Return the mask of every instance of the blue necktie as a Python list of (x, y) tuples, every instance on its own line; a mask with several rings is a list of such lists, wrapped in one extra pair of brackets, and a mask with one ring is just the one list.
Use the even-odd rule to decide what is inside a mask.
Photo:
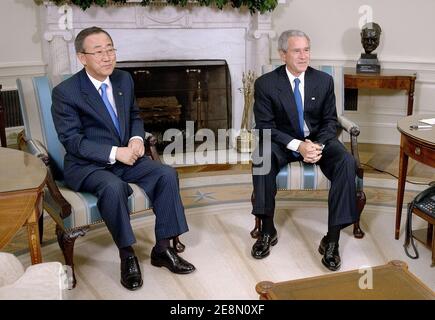
[(299, 123), (300, 128), (300, 132), (302, 139), (304, 136), (304, 112), (303, 108), (302, 99), (299, 88), (300, 79), (296, 78), (295, 77), (294, 83), (295, 81), (294, 95), (298, 113)]
[(113, 123), (117, 131), (119, 136), (120, 136), (120, 131), (119, 122), (117, 117), (109, 100), (107, 96), (107, 89), (108, 85), (106, 83), (102, 83), (101, 87), (102, 95), (101, 93), (102, 99), (109, 113)]

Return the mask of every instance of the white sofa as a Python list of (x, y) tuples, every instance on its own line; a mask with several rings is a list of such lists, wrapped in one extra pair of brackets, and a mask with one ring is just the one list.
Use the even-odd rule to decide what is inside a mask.
[(25, 269), (19, 260), (13, 254), (0, 252), (0, 300), (62, 300), (63, 293), (67, 279), (66, 273), (61, 263), (57, 262), (49, 262), (32, 265)]

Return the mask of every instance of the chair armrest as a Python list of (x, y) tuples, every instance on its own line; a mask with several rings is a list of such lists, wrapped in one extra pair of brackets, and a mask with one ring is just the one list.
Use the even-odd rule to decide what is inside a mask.
[(338, 116), (338, 121), (341, 127), (344, 131), (348, 132), (350, 136), (351, 152), (354, 157), (358, 167), (357, 172), (358, 177), (362, 178), (363, 176), (363, 170), (360, 163), (359, 155), (357, 138), (360, 133), (360, 129), (358, 125), (352, 121), (345, 117), (341, 115)]
[(50, 165), (50, 158), (47, 150), (43, 144), (36, 140), (30, 139), (27, 138), (24, 133), (20, 132), (18, 136), (18, 143), (20, 149), (29, 153), (41, 159), (47, 167), (48, 171), (46, 182), (47, 187), (52, 197), (59, 206), (60, 212), (60, 217), (55, 215), (53, 212), (49, 212), (50, 216), (56, 221), (59, 226), (63, 226), (62, 219), (68, 217), (71, 213), (71, 206), (67, 200), (63, 197), (53, 177)]
[(156, 137), (155, 137), (151, 134), (146, 132), (145, 135), (145, 143), (144, 141), (145, 147), (145, 154), (155, 161), (157, 161), (161, 162), (159, 155), (157, 151), (156, 146), (157, 142), (158, 142)]
[(360, 134), (360, 130), (358, 125), (349, 119), (344, 116), (340, 115), (338, 117), (338, 121), (342, 128), (343, 129), (351, 135), (353, 136), (357, 136)]

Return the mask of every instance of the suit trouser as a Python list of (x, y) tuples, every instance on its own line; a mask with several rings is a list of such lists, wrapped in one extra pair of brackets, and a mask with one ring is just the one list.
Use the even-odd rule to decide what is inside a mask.
[[(358, 219), (358, 215), (356, 205), (356, 187), (355, 183), (356, 173), (356, 164), (353, 157), (337, 139), (328, 141), (322, 153), (322, 157), (318, 163), (323, 173), (331, 182), (328, 199), (328, 226), (348, 225), (353, 223)], [(252, 213), (257, 216), (266, 215), (273, 216), (275, 209), (275, 197), (277, 192), (276, 177), (282, 167), (288, 163), (301, 160), (300, 158), (296, 158), (291, 151), (282, 149), (277, 143), (272, 142), (271, 150), (263, 150), (261, 157), (271, 157), (271, 170), (265, 174), (261, 175), (253, 175), (254, 199), (254, 205)]]
[(157, 241), (179, 235), (189, 230), (188, 229), (183, 206), (179, 192), (178, 177), (174, 168), (152, 160), (147, 157), (141, 157), (132, 167), (118, 162), (110, 168), (95, 171), (84, 180), (80, 191), (86, 191), (96, 195), (98, 199), (97, 205), (101, 215), (107, 226), (116, 244), (120, 248), (133, 245), (136, 241), (130, 221), (128, 205), (128, 198), (132, 191), (128, 183), (135, 183), (140, 186), (150, 199), (156, 217), (155, 228), (155, 236)]

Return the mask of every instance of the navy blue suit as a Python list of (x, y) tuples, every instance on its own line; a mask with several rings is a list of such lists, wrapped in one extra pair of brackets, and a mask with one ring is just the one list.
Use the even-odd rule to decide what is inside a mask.
[(309, 67), (305, 72), (304, 97), (304, 119), (310, 131), (309, 137), (302, 137), (299, 128), (297, 107), (291, 85), (285, 69), (284, 65), (258, 78), (255, 83), (255, 94), (254, 112), (256, 129), (271, 129), (272, 148), (263, 152), (262, 156), (271, 157), (271, 171), (265, 175), (253, 175), (254, 195), (255, 199), (253, 213), (258, 216), (265, 215), (273, 216), (275, 208), (276, 184), (276, 176), (281, 168), (289, 162), (302, 160), (301, 156), (297, 157), (285, 147), (292, 139), (319, 141), (325, 145), (321, 158), (318, 164), (325, 175), (331, 182), (328, 201), (329, 213), (328, 226), (344, 225), (351, 224), (357, 220), (355, 179), (356, 173), (356, 164), (353, 157), (337, 139), (337, 133), (338, 125), (335, 100), (333, 78), (328, 74)]
[(109, 156), (113, 146), (123, 147), (127, 146), (130, 138), (134, 136), (144, 137), (144, 126), (135, 102), (133, 81), (129, 73), (115, 69), (110, 78), (120, 126), (119, 136), (99, 93), (83, 69), (54, 88), (52, 94), (52, 115), (58, 136), (66, 151), (64, 162), (64, 178), (67, 185), (73, 190), (90, 192), (98, 196), (98, 208), (118, 247), (127, 247), (136, 241), (131, 227), (127, 200), (132, 191), (127, 183), (136, 183), (143, 189), (151, 200), (156, 217), (155, 231), (157, 240), (174, 237), (188, 230), (183, 207), (179, 193), (177, 173), (173, 168), (152, 160), (145, 156), (137, 160), (132, 167), (118, 161), (114, 165), (109, 164)]

